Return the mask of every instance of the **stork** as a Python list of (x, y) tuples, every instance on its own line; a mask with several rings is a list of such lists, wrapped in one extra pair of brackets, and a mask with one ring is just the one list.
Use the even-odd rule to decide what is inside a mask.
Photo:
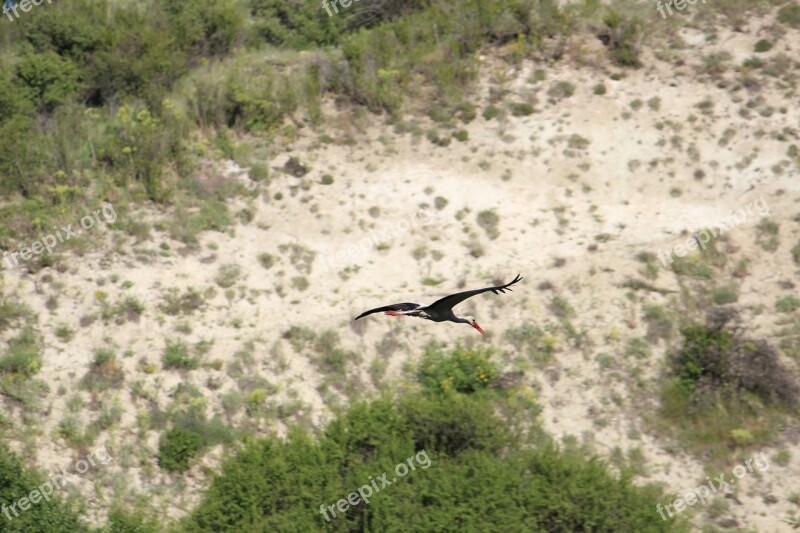
[(427, 306), (421, 304), (408, 302), (389, 305), (369, 310), (354, 318), (357, 320), (374, 313), (383, 312), (387, 315), (396, 316), (407, 316), (418, 317), (436, 322), (450, 321), (456, 323), (464, 323), (469, 324), (485, 336), (487, 335), (474, 319), (468, 316), (458, 318), (453, 311), (453, 307), (473, 296), (486, 292), (497, 294), (513, 290), (509, 287), (522, 279), (519, 274), (508, 284), (456, 293), (444, 297)]

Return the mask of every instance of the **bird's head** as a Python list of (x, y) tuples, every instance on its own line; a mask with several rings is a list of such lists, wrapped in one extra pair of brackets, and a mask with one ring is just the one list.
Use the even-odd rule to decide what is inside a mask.
[(467, 316), (463, 318), (474, 328), (478, 331), (484, 336), (487, 336), (485, 332), (483, 330), (478, 324), (474, 318), (470, 316)]

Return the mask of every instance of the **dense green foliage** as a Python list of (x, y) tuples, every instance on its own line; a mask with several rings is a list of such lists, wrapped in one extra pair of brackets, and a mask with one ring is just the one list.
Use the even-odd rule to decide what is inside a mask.
[(120, 509), (112, 509), (109, 515), (108, 524), (106, 528), (102, 529), (102, 533), (159, 533), (163, 530), (156, 521), (147, 517), (141, 510), (129, 511), (124, 511)]
[[(79, 519), (79, 514), (71, 505), (63, 501), (64, 489), (55, 489), (48, 500), (41, 499), (36, 503), (26, 503), (27, 510), (22, 510), (18, 503), (21, 498), (30, 496), (32, 491), (43, 485), (48, 480), (39, 473), (24, 468), (19, 458), (4, 445), (0, 449), (0, 504), (8, 515), (0, 514), (0, 531), (27, 533), (33, 531), (46, 531), (50, 533), (62, 532), (67, 533), (89, 531), (88, 527)], [(47, 488), (43, 486), (43, 491), (48, 492)], [(15, 511), (10, 508), (16, 504)]]
[(176, 389), (173, 403), (164, 411), (154, 410), (149, 422), (155, 428), (164, 430), (159, 441), (159, 466), (166, 471), (181, 472), (189, 468), (193, 459), (201, 454), (203, 449), (219, 444), (229, 444), (235, 440), (237, 433), (224, 423), (220, 416), (206, 417), (207, 401), (196, 387), (186, 384), (181, 384)]
[[(207, 214), (195, 217), (177, 237), (190, 243), (197, 231), (223, 228), (230, 220), (213, 203), (227, 194), (199, 187), (193, 173), (194, 163), (204, 150), (191, 142), (193, 132), (210, 133), (226, 158), (234, 155), (224, 129), (273, 134), (281, 127), (320, 123), (322, 97), (332, 93), (345, 102), (377, 112), (397, 113), (410, 105), (447, 122), (470, 104), (467, 99), (478, 70), (477, 53), (487, 46), (507, 46), (506, 57), (514, 62), (526, 57), (557, 59), (563, 52), (566, 40), (583, 18), (603, 9), (598, 3), (562, 8), (553, 0), (471, 0), (464, 5), (442, 0), (357, 2), (331, 17), (317, 0), (155, 1), (107, 3), (96, 0), (79, 0), (41, 5), (13, 23), (0, 25), (0, 40), (8, 45), (0, 60), (0, 191), (20, 200), (0, 208), (0, 248), (9, 249), (20, 236), (37, 233), (108, 199), (199, 205)], [(614, 15), (610, 45), (627, 51), (636, 46), (636, 23)], [(282, 56), (268, 47), (283, 46)], [(295, 52), (312, 48), (313, 54)]]
[[(256, 530), (263, 531), (435, 531), (456, 528), (461, 531), (626, 531), (682, 531), (682, 523), (662, 522), (654, 510), (661, 492), (653, 487), (636, 488), (627, 476), (613, 477), (598, 459), (587, 460), (577, 451), (559, 451), (545, 439), (515, 440), (515, 426), (532, 422), (520, 416), (506, 417), (508, 397), (483, 387), (481, 376), (495, 367), (485, 353), (458, 349), (448, 355), (430, 350), (420, 368), (421, 390), (396, 400), (385, 396), (372, 402), (360, 402), (331, 422), (317, 440), (299, 430), (292, 430), (284, 441), (272, 438), (250, 441), (222, 466), (222, 474), (214, 480), (203, 502), (183, 524), (186, 531)], [(328, 506), (369, 485), (374, 478), (379, 489), (344, 512)], [(396, 464), (410, 462), (416, 467), (403, 476)], [(441, 387), (441, 380), (452, 380), (453, 387)], [(385, 472), (389, 485), (376, 482)]]
[(170, 471), (183, 471), (188, 469), (190, 460), (198, 454), (202, 444), (202, 439), (197, 433), (180, 428), (175, 428), (166, 432), (161, 436), (159, 444), (159, 465), (164, 469)]
[(452, 391), (464, 393), (472, 393), (486, 389), (498, 375), (497, 366), (488, 357), (490, 352), (479, 350), (471, 350), (458, 347), (450, 354), (428, 347), (425, 351), (420, 365), (419, 376), (420, 385), (426, 390), (434, 392), (445, 392)]

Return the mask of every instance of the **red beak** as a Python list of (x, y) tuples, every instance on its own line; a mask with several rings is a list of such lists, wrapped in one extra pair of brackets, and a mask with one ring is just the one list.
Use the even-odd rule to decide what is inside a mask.
[(485, 332), (482, 329), (477, 323), (473, 321), (472, 326), (481, 333), (484, 337), (487, 336)]

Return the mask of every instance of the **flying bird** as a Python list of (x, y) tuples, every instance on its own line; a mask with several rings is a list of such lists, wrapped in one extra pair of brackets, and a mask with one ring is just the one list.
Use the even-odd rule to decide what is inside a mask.
[(368, 310), (354, 319), (357, 320), (373, 313), (383, 312), (387, 315), (396, 316), (407, 316), (418, 317), (437, 322), (446, 321), (469, 324), (485, 336), (487, 335), (474, 319), (468, 316), (458, 318), (453, 311), (453, 307), (473, 296), (486, 292), (497, 294), (513, 290), (509, 287), (522, 279), (518, 273), (514, 280), (504, 285), (471, 290), (453, 294), (444, 297), (427, 306), (416, 303), (399, 303)]

